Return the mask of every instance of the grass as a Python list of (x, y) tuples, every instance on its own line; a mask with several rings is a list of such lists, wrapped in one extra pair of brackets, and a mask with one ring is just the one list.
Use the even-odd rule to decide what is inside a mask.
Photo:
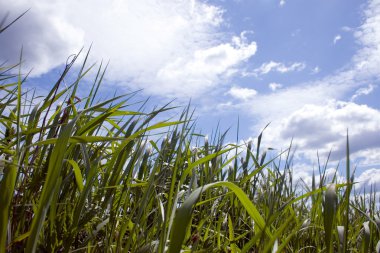
[[(348, 137), (347, 152), (346, 182), (328, 181), (325, 174), (327, 164), (319, 167), (319, 175), (313, 175), (312, 186), (293, 181), (290, 149), (271, 159), (260, 148), (262, 133), (257, 139), (257, 143), (250, 142), (242, 146), (224, 143), (225, 133), (215, 134), (211, 139), (195, 132), (190, 107), (186, 107), (176, 119), (160, 121), (167, 110), (173, 110), (168, 104), (148, 112), (131, 109), (133, 93), (102, 101), (98, 100), (98, 91), (103, 79), (105, 69), (87, 65), (87, 55), (82, 65), (73, 69), (76, 57), (66, 65), (56, 83), (45, 97), (38, 97), (33, 90), (23, 89), (27, 77), (13, 71), (22, 67), (0, 65), (0, 252), (247, 252), (380, 252), (380, 222), (378, 204), (379, 200), (374, 190), (364, 195), (353, 192), (354, 177), (350, 170)], [(96, 73), (89, 94), (79, 98), (76, 92), (90, 70)], [(63, 85), (69, 74), (78, 76), (69, 84)]]

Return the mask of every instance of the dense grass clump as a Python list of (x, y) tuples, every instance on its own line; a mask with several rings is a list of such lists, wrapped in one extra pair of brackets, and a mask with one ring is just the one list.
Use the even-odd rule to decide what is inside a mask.
[(20, 66), (0, 66), (0, 252), (292, 252), (379, 252), (380, 226), (378, 203), (375, 193), (361, 195), (352, 193), (354, 179), (350, 170), (347, 139), (347, 182), (327, 181), (325, 173), (327, 165), (320, 166), (311, 186), (293, 181), (289, 150), (270, 160), (260, 148), (262, 133), (256, 143), (250, 142), (243, 146), (224, 144), (224, 133), (209, 138), (195, 133), (190, 108), (186, 107), (177, 119), (160, 121), (170, 107), (166, 105), (149, 112), (130, 109), (132, 93), (98, 102), (97, 94), (105, 73), (101, 66), (98, 70), (88, 95), (79, 97), (77, 91), (88, 71), (96, 71), (86, 65), (86, 59), (71, 83), (63, 85), (74, 64), (75, 58), (65, 66), (62, 74), (47, 95), (38, 98), (32, 90), (23, 89), (26, 76), (13, 74)]

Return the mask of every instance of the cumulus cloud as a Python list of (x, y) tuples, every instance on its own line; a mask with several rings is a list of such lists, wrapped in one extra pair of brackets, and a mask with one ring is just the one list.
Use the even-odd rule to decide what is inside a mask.
[(246, 72), (242, 74), (245, 76), (255, 76), (264, 75), (274, 71), (274, 72), (285, 73), (295, 71), (301, 71), (306, 67), (305, 63), (299, 62), (292, 63), (288, 65), (285, 64), (280, 62), (271, 61), (269, 62), (264, 63), (258, 68), (257, 68), (250, 72)]
[[(232, 41), (229, 43), (220, 44), (214, 47), (195, 51), (192, 56), (186, 58), (180, 57), (173, 62), (169, 63), (158, 71), (157, 75), (158, 79), (162, 81), (162, 85), (156, 89), (152, 87), (152, 92), (158, 92), (163, 89), (166, 90), (170, 90), (176, 95), (183, 94), (187, 96), (193, 96), (206, 91), (207, 90), (222, 82), (221, 77), (225, 78), (235, 74), (237, 70), (235, 67), (240, 63), (245, 61), (255, 54), (257, 46), (255, 42), (247, 43), (243, 35), (240, 37), (233, 37)], [(177, 85), (180, 81), (181, 85)]]
[(146, 93), (164, 96), (196, 96), (234, 74), (237, 66), (256, 53), (256, 43), (248, 41), (244, 34), (231, 38), (220, 32), (223, 21), (223, 9), (202, 0), (157, 1), (153, 0), (141, 1), (121, 1), (113, 0), (106, 3), (99, 0), (92, 1), (88, 0), (80, 1), (71, 0), (56, 2), (45, 0), (38, 1), (20, 0), (10, 1), (0, 0), (0, 5), (5, 7), (0, 9), (0, 16), (4, 18), (5, 12), (9, 12), (13, 18), (30, 7), (30, 11), (0, 38), (0, 47), (8, 49), (0, 52), (0, 61), (15, 62), (22, 46), (26, 69), (33, 68), (32, 75), (37, 76), (48, 72), (53, 68), (65, 63), (68, 56), (79, 51), (81, 47), (93, 43), (92, 60), (110, 59), (110, 65), (107, 77), (114, 83), (134, 89), (144, 88)]
[[(287, 142), (294, 137), (294, 143), (298, 150), (311, 160), (315, 159), (317, 149), (322, 156), (326, 157), (331, 149), (331, 160), (337, 160), (344, 158), (346, 153), (346, 134), (348, 129), (350, 144), (350, 150), (353, 156), (359, 159), (358, 152), (362, 152), (368, 150), (380, 149), (380, 142), (378, 141), (380, 137), (380, 111), (365, 105), (360, 105), (355, 103), (330, 100), (326, 105), (313, 105), (309, 104), (304, 106), (300, 109), (295, 111), (287, 117), (283, 117), (281, 121), (270, 126), (269, 142)], [(371, 155), (374, 159), (377, 155), (377, 163), (380, 163), (380, 151)]]
[(31, 9), (18, 21), (3, 33), (0, 37), (0, 46), (2, 49), (0, 52), (0, 61), (6, 62), (10, 65), (18, 62), (22, 47), (23, 49), (23, 61), (24, 70), (28, 71), (33, 68), (32, 75), (38, 75), (45, 73), (53, 68), (65, 63), (68, 56), (79, 51), (82, 45), (83, 47), (84, 32), (76, 26), (65, 21), (60, 15), (55, 15), (58, 9), (50, 5), (38, 5), (34, 3), (25, 1), (0, 1), (1, 8), (0, 13), (1, 20), (7, 16), (7, 10), (9, 15), (6, 21), (10, 22), (29, 8)]
[(246, 112), (256, 118), (259, 118), (262, 126), (270, 122), (279, 120), (302, 108), (304, 106), (308, 104), (315, 105), (326, 104), (329, 100), (342, 97), (347, 86), (342, 85), (336, 86), (334, 90), (329, 87), (328, 79), (326, 82), (323, 82), (296, 86), (279, 89), (275, 92), (257, 95), (254, 101), (250, 101), (249, 104), (243, 103), (239, 106), (243, 111), (245, 107), (250, 109)]
[(377, 77), (380, 71), (378, 67), (380, 64), (380, 0), (373, 0), (369, 1), (367, 7), (364, 12), (365, 20), (361, 26), (354, 33), (354, 35), (361, 48), (355, 55), (353, 58), (354, 67), (356, 74), (360, 78), (373, 77)]
[(276, 83), (271, 83), (267, 86), (273, 91), (277, 91), (275, 90), (282, 88), (282, 84)]
[[(293, 137), (293, 143), (296, 148), (296, 160), (308, 164), (295, 172), (294, 176), (303, 179), (307, 183), (311, 181), (312, 166), (309, 165), (317, 160), (317, 150), (323, 163), (331, 150), (330, 165), (335, 164), (346, 157), (346, 136), (348, 128), (352, 164), (357, 165), (361, 168), (376, 167), (380, 166), (380, 109), (357, 103), (357, 97), (371, 93), (375, 88), (380, 76), (380, 42), (380, 0), (371, 0), (365, 10), (362, 26), (355, 28), (354, 35), (360, 47), (349, 62), (331, 74), (317, 80), (295, 84), (289, 84), (285, 87), (274, 92), (256, 94), (253, 100), (243, 100), (239, 103), (227, 101), (223, 101), (223, 105), (220, 109), (224, 111), (228, 108), (242, 111), (251, 116), (254, 134), (269, 122), (271, 123), (264, 133), (262, 147), (269, 146), (278, 150), (285, 150)], [(253, 76), (277, 71), (279, 62), (269, 62), (263, 64), (253, 72), (248, 73)], [(370, 176), (380, 171), (370, 170), (367, 174), (359, 174), (357, 178), (362, 181), (361, 185), (370, 185)], [(315, 72), (320, 71), (317, 67)]]
[[(357, 96), (368, 94), (376, 87), (367, 84), (379, 81), (380, 74), (380, 23), (380, 0), (371, 0), (364, 12), (363, 24), (356, 29), (355, 36), (360, 47), (349, 62), (344, 66), (328, 76), (313, 81), (296, 84), (290, 84), (285, 88), (280, 89), (275, 92), (257, 94), (254, 100), (244, 101), (239, 105), (233, 103), (234, 107), (244, 111), (255, 119), (254, 129), (261, 128), (269, 122), (273, 122), (266, 131), (266, 138), (271, 145), (281, 148), (288, 144), (292, 137), (297, 138), (298, 153), (302, 153), (311, 159), (316, 157), (316, 151), (326, 154), (332, 149), (334, 159), (341, 159), (345, 153), (344, 146), (346, 129), (349, 129), (353, 157), (359, 161), (379, 164), (380, 150), (379, 136), (380, 130), (379, 110), (368, 106), (355, 103)], [(278, 68), (279, 63), (269, 61), (256, 70), (256, 73), (268, 73)], [(351, 93), (355, 93), (350, 101)], [(371, 157), (363, 157), (367, 155)]]
[(370, 166), (375, 166), (379, 167), (380, 165), (380, 161), (379, 156), (380, 152), (380, 148), (366, 148), (359, 150), (354, 154), (351, 156), (353, 160), (358, 161), (358, 165), (367, 167)]
[[(252, 129), (256, 132), (270, 122), (269, 127), (264, 131), (263, 147), (270, 147), (280, 150), (286, 149), (293, 138), (293, 146), (296, 150), (296, 161), (302, 160), (312, 162), (317, 160), (317, 151), (322, 159), (326, 159), (331, 150), (330, 160), (336, 162), (345, 158), (346, 154), (346, 135), (348, 129), (351, 157), (352, 161), (359, 166), (380, 166), (380, 110), (365, 105), (352, 102), (347, 102), (333, 99), (333, 93), (326, 97), (324, 87), (320, 86), (313, 89), (306, 88), (307, 93), (299, 88), (296, 94), (296, 89), (282, 89), (268, 95), (257, 94), (253, 100), (244, 101), (240, 104), (239, 109), (252, 114), (259, 118)], [(226, 102), (223, 111), (230, 107), (238, 107), (236, 103)]]
[(380, 191), (380, 169), (379, 169), (371, 168), (373, 169), (368, 169), (361, 174), (353, 180), (358, 183), (355, 185), (355, 189), (360, 192), (366, 191), (367, 193), (374, 189), (375, 193)]
[(253, 89), (248, 88), (244, 88), (237, 86), (233, 86), (227, 93), (233, 97), (233, 98), (246, 101), (252, 99), (257, 93), (257, 91)]

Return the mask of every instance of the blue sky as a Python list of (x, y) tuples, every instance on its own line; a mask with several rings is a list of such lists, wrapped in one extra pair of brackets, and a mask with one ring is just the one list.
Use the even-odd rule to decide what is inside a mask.
[[(211, 132), (220, 121), (220, 129), (232, 128), (230, 141), (234, 140), (238, 116), (240, 120), (240, 135), (242, 143), (257, 136), (267, 123), (271, 123), (264, 133), (264, 144), (277, 150), (285, 149), (293, 138), (297, 150), (295, 170), (298, 177), (307, 178), (316, 162), (317, 150), (323, 158), (332, 149), (332, 164), (344, 158), (346, 128), (350, 133), (353, 162), (358, 166), (358, 178), (367, 183), (380, 181), (380, 162), (380, 104), (379, 100), (380, 54), (380, 0), (237, 0), (115, 1), (88, 0), (80, 1), (32, 1), (22, 0), (8, 1), (0, 0), (0, 16), (9, 11), (11, 19), (30, 7), (26, 16), (0, 38), (0, 61), (16, 62), (22, 44), (24, 51), (24, 71), (34, 68), (28, 85), (42, 91), (50, 87), (54, 78), (58, 76), (68, 56), (93, 43), (90, 62), (111, 61), (102, 94), (106, 97), (113, 94), (141, 89), (140, 98), (151, 97), (151, 105), (162, 104), (175, 98), (177, 104), (186, 104), (190, 98), (196, 107), (197, 127), (204, 133)], [(88, 88), (84, 83), (83, 92)]]

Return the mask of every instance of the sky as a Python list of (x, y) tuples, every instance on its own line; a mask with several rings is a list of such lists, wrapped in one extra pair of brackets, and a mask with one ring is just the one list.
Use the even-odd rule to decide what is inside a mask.
[(23, 47), (23, 72), (32, 71), (27, 85), (37, 87), (41, 90), (50, 88), (70, 55), (75, 54), (83, 47), (87, 50), (92, 43), (90, 61), (99, 64), (102, 60), (110, 62), (103, 88), (103, 95), (141, 90), (140, 97), (149, 97), (152, 104), (163, 104), (174, 99), (176, 104), (186, 105), (189, 101), (196, 107), (197, 128), (204, 133), (209, 133), (218, 126), (223, 130), (231, 129), (230, 142), (235, 141), (238, 122), (240, 143), (256, 138), (268, 123), (263, 139), (264, 145), (278, 151), (286, 149), (292, 140), (295, 148), (295, 176), (307, 181), (317, 165), (317, 152), (323, 162), (331, 149), (331, 166), (340, 161), (344, 164), (346, 135), (348, 129), (353, 165), (357, 167), (357, 178), (361, 186), (374, 183), (380, 185), (380, 0), (160, 0), (108, 0), (56, 1), (0, 0), (0, 18), (9, 13), (8, 21), (29, 8), (29, 12), (0, 38), (0, 62), (16, 63)]

